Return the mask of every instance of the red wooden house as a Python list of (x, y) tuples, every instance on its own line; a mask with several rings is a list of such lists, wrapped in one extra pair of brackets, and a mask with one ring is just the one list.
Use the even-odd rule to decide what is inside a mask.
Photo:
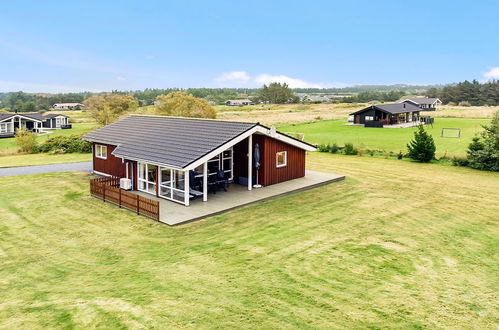
[[(133, 115), (87, 134), (82, 138), (93, 143), (93, 169), (96, 174), (129, 179), (133, 190), (140, 191), (183, 204), (188, 206), (191, 199), (200, 196), (207, 202), (209, 187), (214, 178), (222, 176), (227, 183), (243, 184), (251, 191), (255, 184), (266, 186), (305, 176), (305, 161), (306, 151), (316, 151), (314, 146), (257, 123), (248, 123), (173, 117)], [(260, 154), (258, 165), (254, 156), (255, 151)]]

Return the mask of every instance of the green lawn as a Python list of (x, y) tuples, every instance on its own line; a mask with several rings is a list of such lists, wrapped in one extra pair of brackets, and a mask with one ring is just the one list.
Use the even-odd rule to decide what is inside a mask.
[(38, 165), (65, 163), (92, 161), (92, 154), (90, 153), (57, 154), (51, 154), (41, 153), (39, 154), (18, 154), (14, 155), (0, 156), (0, 168), (5, 167), (31, 166)]
[[(38, 136), (37, 139), (38, 143), (41, 143), (48, 138), (53, 136), (64, 135), (81, 134), (86, 133), (96, 128), (96, 123), (73, 123), (73, 129), (57, 130), (51, 130), (52, 133), (44, 135)], [(10, 153), (11, 154), (16, 152), (18, 148), (14, 142), (14, 138), (2, 138), (0, 141), (0, 154), (6, 154)]]
[(499, 321), (497, 300), (499, 227), (498, 174), (467, 169), (364, 157), (313, 153), (309, 155), (308, 168), (347, 175), (345, 181), (250, 206), (204, 220), (177, 227), (169, 227), (89, 197), (88, 176), (82, 173), (62, 173), (0, 178), (0, 328), (267, 328), (459, 328), (496, 329)]
[[(286, 132), (297, 132), (305, 134), (305, 140), (312, 143), (337, 143), (341, 145), (345, 143), (350, 142), (357, 146), (374, 149), (380, 149), (393, 152), (406, 151), (406, 145), (413, 137), (413, 132), (418, 128), (368, 128), (357, 126), (347, 126), (345, 120), (330, 120), (279, 127), (279, 130)], [(437, 118), (433, 127), (427, 125), (426, 128), (434, 137), (437, 148), (437, 155), (441, 156), (445, 154), (449, 156), (464, 156), (468, 145), (475, 134), (481, 130), (481, 124), (487, 124), (489, 120), (479, 119)], [(461, 128), (461, 138), (446, 138), (440, 137), (442, 128)]]

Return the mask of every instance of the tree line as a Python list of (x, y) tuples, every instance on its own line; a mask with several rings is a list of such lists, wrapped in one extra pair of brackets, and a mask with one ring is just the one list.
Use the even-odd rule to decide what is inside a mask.
[(476, 80), (470, 81), (465, 80), (465, 81), (454, 85), (450, 85), (440, 88), (429, 88), (426, 93), (428, 97), (437, 97), (445, 104), (447, 104), (481, 106), (487, 105), (492, 106), (499, 105), (499, 81), (492, 81), (481, 83)]

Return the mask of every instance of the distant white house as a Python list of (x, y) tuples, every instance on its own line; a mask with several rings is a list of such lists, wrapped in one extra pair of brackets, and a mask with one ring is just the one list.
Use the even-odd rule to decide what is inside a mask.
[(81, 103), (57, 103), (52, 106), (53, 109), (66, 110), (76, 110), (81, 109), (85, 107), (85, 105)]
[(247, 99), (236, 99), (234, 100), (228, 100), (224, 103), (228, 106), (243, 106), (252, 105), (254, 104), (251, 100)]
[(423, 110), (431, 111), (438, 110), (438, 107), (442, 104), (441, 100), (437, 98), (417, 97), (416, 98), (412, 98), (403, 100), (401, 103), (409, 103), (417, 106)]

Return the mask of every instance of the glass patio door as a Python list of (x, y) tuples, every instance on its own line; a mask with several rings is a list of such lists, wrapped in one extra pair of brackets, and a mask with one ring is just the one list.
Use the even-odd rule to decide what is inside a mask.
[(179, 170), (166, 167), (160, 167), (160, 177), (159, 196), (176, 202), (185, 203), (184, 195), (185, 196), (184, 188), (185, 190), (185, 178), (184, 171)]
[(156, 187), (157, 167), (158, 166), (139, 162), (138, 165), (138, 190), (151, 194), (156, 195)]

